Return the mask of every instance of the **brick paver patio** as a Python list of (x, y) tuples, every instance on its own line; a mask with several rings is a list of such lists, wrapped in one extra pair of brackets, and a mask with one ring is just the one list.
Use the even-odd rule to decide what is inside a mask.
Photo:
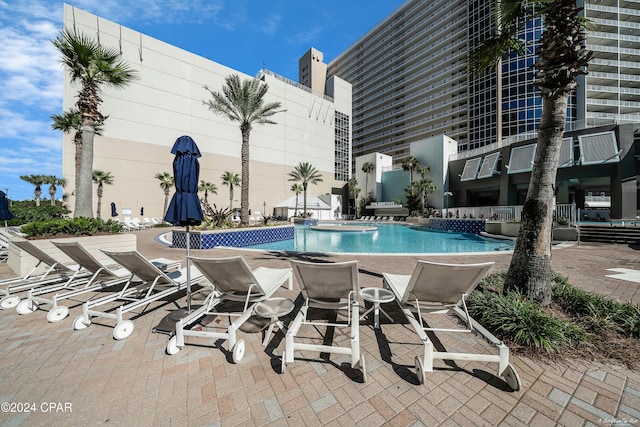
[[(575, 361), (556, 363), (511, 356), (524, 384), (519, 392), (508, 391), (505, 382), (495, 377), (495, 364), (435, 361), (435, 372), (427, 374), (427, 383), (420, 386), (414, 373), (413, 358), (423, 351), (420, 342), (392, 303), (385, 306), (396, 322), (381, 319), (381, 330), (374, 330), (370, 321), (363, 321), (360, 344), (367, 361), (368, 380), (363, 383), (358, 372), (341, 366), (348, 359), (333, 355), (330, 360), (311, 353), (287, 367), (286, 374), (279, 373), (284, 342), (282, 332), (274, 335), (266, 349), (261, 346), (261, 333), (240, 333), (248, 345), (242, 363), (230, 364), (226, 343), (220, 345), (195, 338), (175, 356), (165, 354), (168, 336), (151, 331), (176, 306), (173, 302), (153, 304), (148, 312), (134, 319), (135, 331), (123, 342), (112, 339), (113, 323), (100, 318), (86, 329), (74, 332), (71, 323), (80, 312), (80, 305), (73, 307), (68, 318), (58, 323), (47, 323), (44, 310), (21, 316), (13, 310), (0, 311), (0, 366), (0, 426), (100, 425), (292, 425), (424, 426), (437, 425), (640, 425), (640, 374), (616, 365)], [(554, 269), (570, 278), (571, 283), (616, 299), (640, 303), (640, 283), (607, 277), (610, 268), (640, 269), (640, 251), (625, 245), (584, 244), (554, 251)], [(496, 261), (496, 268), (507, 268), (510, 254), (496, 254), (467, 256), (344, 256), (305, 254), (304, 259), (336, 261), (358, 259), (360, 286), (381, 286), (381, 271), (410, 274), (417, 258), (453, 262)], [(288, 267), (288, 256), (279, 253), (220, 249), (192, 252), (199, 256), (223, 256), (242, 253), (250, 266)], [(137, 232), (139, 251), (148, 257), (163, 257), (184, 260), (184, 250), (165, 247), (153, 239), (161, 232), (157, 229)], [(492, 349), (481, 339), (458, 340), (438, 334), (447, 350)], [(5, 264), (0, 264), (0, 279), (14, 276)], [(280, 290), (276, 294), (296, 299), (298, 291), (294, 284), (294, 291)], [(340, 342), (348, 338), (337, 333), (333, 340)], [(184, 296), (177, 303), (184, 306)]]

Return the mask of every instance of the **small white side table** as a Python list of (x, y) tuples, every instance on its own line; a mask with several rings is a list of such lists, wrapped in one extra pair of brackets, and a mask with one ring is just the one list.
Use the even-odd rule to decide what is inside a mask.
[(368, 301), (373, 303), (373, 306), (369, 308), (366, 312), (362, 314), (361, 318), (363, 318), (372, 311), (374, 311), (374, 328), (379, 328), (379, 313), (381, 312), (393, 323), (393, 319), (380, 307), (380, 303), (386, 303), (393, 302), (395, 299), (393, 292), (384, 288), (369, 287), (360, 289), (360, 294), (364, 301)]
[(283, 324), (279, 318), (280, 316), (284, 316), (290, 313), (295, 307), (294, 301), (288, 298), (277, 297), (267, 299), (256, 304), (254, 308), (254, 312), (261, 317), (268, 318), (271, 320), (269, 327), (263, 339), (262, 346), (266, 346), (273, 331), (274, 325), (277, 325), (281, 330), (285, 329)]

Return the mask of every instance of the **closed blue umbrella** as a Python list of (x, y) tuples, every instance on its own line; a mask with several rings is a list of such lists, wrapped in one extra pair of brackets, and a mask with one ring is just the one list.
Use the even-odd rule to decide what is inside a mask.
[(171, 151), (175, 156), (173, 163), (175, 191), (165, 215), (164, 220), (177, 226), (186, 226), (187, 284), (188, 306), (186, 310), (190, 311), (191, 297), (189, 262), (190, 241), (189, 226), (201, 224), (204, 217), (198, 196), (199, 168), (199, 158), (201, 154), (194, 140), (188, 136), (181, 136), (175, 142)]
[(5, 227), (7, 227), (7, 225), (6, 221), (12, 219), (14, 216), (9, 209), (8, 204), (8, 198), (7, 200), (6, 195), (4, 192), (0, 191), (0, 220), (4, 220), (5, 222)]

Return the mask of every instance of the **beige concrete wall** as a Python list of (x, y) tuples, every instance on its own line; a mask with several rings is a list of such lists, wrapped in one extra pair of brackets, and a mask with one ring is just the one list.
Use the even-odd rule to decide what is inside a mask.
[[(91, 37), (99, 36), (102, 45), (114, 48), (121, 47), (123, 59), (137, 71), (137, 79), (123, 89), (105, 88), (101, 95), (104, 102), (100, 108), (102, 113), (109, 116), (104, 125), (103, 135), (95, 139), (94, 169), (110, 171), (115, 179), (114, 185), (105, 187), (101, 217), (110, 217), (110, 203), (115, 202), (120, 213), (123, 208), (132, 208), (132, 216), (140, 216), (140, 208), (144, 207), (144, 217), (163, 217), (164, 195), (154, 174), (165, 171), (173, 174), (171, 148), (178, 136), (189, 135), (194, 139), (202, 153), (200, 179), (217, 184), (218, 195), (210, 195), (208, 199), (219, 207), (229, 205), (229, 189), (221, 184), (220, 177), (225, 170), (240, 174), (241, 134), (237, 124), (212, 113), (202, 102), (212, 97), (202, 86), (221, 92), (226, 76), (238, 73), (243, 80), (253, 77), (65, 4), (64, 24)], [(335, 104), (273, 75), (263, 74), (261, 78), (270, 86), (265, 102), (281, 102), (283, 111), (274, 116), (275, 125), (255, 125), (250, 135), (250, 209), (262, 211), (266, 201), (267, 210), (291, 196), (288, 174), (299, 162), (308, 161), (323, 174), (324, 183), (310, 188), (310, 194), (318, 195), (330, 192), (332, 187), (345, 185), (334, 180)], [(70, 184), (65, 189), (67, 205), (73, 210), (73, 194), (75, 177), (74, 146), (71, 135), (65, 137), (63, 148), (63, 175)], [(351, 87), (347, 84), (340, 84), (333, 96), (350, 109), (341, 112), (351, 115)], [(65, 73), (64, 110), (75, 105), (78, 88), (73, 86)], [(240, 206), (240, 187), (234, 193), (234, 207)], [(94, 191), (93, 202), (97, 206), (97, 198)]]

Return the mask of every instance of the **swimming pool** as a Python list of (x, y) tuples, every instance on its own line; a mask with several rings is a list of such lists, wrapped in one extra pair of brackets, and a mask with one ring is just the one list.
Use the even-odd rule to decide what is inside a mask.
[(514, 245), (513, 241), (487, 238), (473, 234), (464, 233), (436, 231), (425, 227), (402, 225), (404, 224), (365, 223), (377, 227), (376, 231), (348, 232), (321, 230), (314, 230), (306, 226), (295, 225), (294, 239), (249, 246), (246, 248), (253, 249), (287, 251), (351, 253), (385, 253), (389, 254), (444, 253), (465, 253), (506, 251), (513, 250)]

